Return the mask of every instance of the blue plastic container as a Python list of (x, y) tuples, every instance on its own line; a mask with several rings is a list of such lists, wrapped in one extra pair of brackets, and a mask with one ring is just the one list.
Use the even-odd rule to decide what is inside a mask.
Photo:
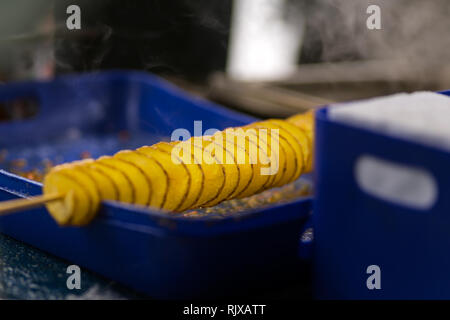
[[(316, 183), (313, 223), (315, 228), (314, 289), (317, 298), (326, 299), (450, 299), (450, 153), (446, 151), (378, 133), (372, 130), (358, 128), (331, 120), (327, 115), (327, 107), (316, 112), (316, 157), (315, 161)], [(437, 188), (437, 196), (430, 206), (414, 207), (389, 201), (375, 193), (363, 191), (364, 184), (358, 183), (356, 167), (362, 157), (371, 157), (402, 168), (415, 168), (424, 171)]]
[[(194, 219), (171, 216), (155, 210), (113, 202), (104, 203), (97, 219), (89, 226), (81, 228), (57, 226), (44, 208), (22, 212), (0, 218), (0, 231), (10, 236), (157, 298), (189, 298), (244, 294), (249, 291), (267, 288), (299, 273), (298, 249), (301, 231), (310, 214), (311, 198), (307, 197), (284, 204), (276, 204), (270, 207), (237, 214), (223, 219), (203, 218)], [(12, 158), (19, 157), (26, 159), (31, 167), (44, 157), (63, 157), (63, 162), (79, 158), (84, 149), (88, 148), (94, 157), (163, 140), (169, 140), (171, 132), (176, 128), (192, 129), (194, 120), (203, 120), (203, 129), (243, 125), (257, 120), (184, 93), (166, 82), (147, 74), (137, 73), (110, 72), (59, 78), (50, 82), (33, 82), (0, 86), (0, 103), (23, 99), (39, 104), (39, 113), (30, 119), (0, 124), (0, 149), (8, 149)], [(0, 200), (40, 194), (42, 185), (0, 170)], [(131, 138), (122, 144), (116, 136), (125, 131)]]

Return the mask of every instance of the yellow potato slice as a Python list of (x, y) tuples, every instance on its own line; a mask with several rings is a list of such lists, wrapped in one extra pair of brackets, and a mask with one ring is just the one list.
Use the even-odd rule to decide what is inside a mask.
[[(246, 126), (246, 127), (258, 129), (258, 135), (261, 133), (259, 129), (265, 129), (267, 136), (266, 142), (270, 144), (270, 151), (272, 148), (272, 143), (278, 143), (278, 154), (270, 154), (270, 158), (278, 156), (278, 163), (279, 167), (277, 172), (275, 173), (275, 177), (272, 177), (263, 187), (260, 191), (268, 189), (283, 184), (283, 182), (290, 173), (290, 171), (288, 171), (288, 167), (292, 161), (287, 159), (287, 154), (286, 150), (287, 146), (284, 140), (280, 138), (279, 134), (275, 136), (272, 133), (272, 131), (264, 127), (258, 126), (258, 124), (253, 123)], [(272, 161), (276, 161), (276, 159), (271, 159)]]
[(214, 139), (218, 136), (209, 136), (205, 138), (206, 147), (204, 149), (205, 152), (210, 153), (214, 157), (218, 164), (221, 164), (224, 171), (224, 182), (223, 186), (221, 190), (215, 199), (204, 204), (205, 207), (209, 206), (213, 206), (221, 202), (226, 199), (235, 191), (238, 186), (239, 182), (239, 170), (235, 162), (233, 155), (229, 150), (227, 150), (224, 144), (223, 139)]
[(44, 178), (43, 187), (43, 191), (44, 195), (62, 194), (66, 196), (60, 201), (54, 201), (46, 203), (47, 210), (59, 225), (83, 225), (84, 218), (90, 215), (91, 200), (84, 189), (74, 180), (71, 177), (65, 176), (63, 172), (59, 172), (55, 170), (51, 170)]
[(306, 137), (303, 136), (303, 141), (301, 144), (299, 141), (290, 131), (286, 129), (286, 125), (283, 121), (274, 119), (270, 119), (263, 122), (273, 125), (280, 130), (280, 134), (287, 140), (294, 150), (296, 154), (297, 164), (297, 168), (296, 172), (294, 176), (290, 182), (295, 181), (301, 174), (305, 172), (307, 162), (307, 158), (304, 151), (308, 152), (309, 148)]
[(197, 201), (190, 207), (192, 208), (204, 206), (216, 199), (223, 189), (225, 182), (225, 170), (222, 164), (218, 163), (217, 159), (211, 154), (204, 150), (209, 143), (202, 137), (193, 137), (186, 141), (180, 142), (181, 145), (190, 146), (195, 160), (200, 165), (204, 175), (204, 186), (200, 196)]
[[(232, 159), (236, 165), (238, 174), (239, 174), (237, 186), (235, 188), (226, 199), (231, 199), (235, 197), (246, 189), (250, 184), (253, 178), (253, 165), (246, 161), (249, 157), (248, 153), (246, 151), (242, 146), (238, 146), (234, 141), (234, 136), (232, 135), (227, 136), (225, 131), (221, 132), (218, 132), (213, 135), (214, 141), (224, 146), (225, 146), (226, 152), (225, 156)], [(232, 161), (228, 160), (225, 158), (225, 162)], [(239, 160), (243, 160), (245, 161), (237, 161)]]
[[(63, 164), (52, 169), (53, 178), (51, 174), (47, 175), (44, 183), (48, 184), (48, 187), (44, 188), (44, 192), (53, 192), (56, 190), (60, 190), (60, 194), (64, 194), (63, 190), (68, 191), (73, 188), (75, 197), (73, 199), (77, 208), (72, 215), (69, 222), (72, 225), (80, 226), (89, 223), (96, 215), (101, 201), (99, 193), (92, 178), (77, 167), (77, 163), (72, 163), (70, 164)], [(56, 186), (53, 184), (62, 179), (66, 183), (62, 182), (62, 186)], [(84, 203), (78, 203), (78, 199), (83, 199)], [(49, 210), (51, 212), (52, 208), (50, 203)], [(80, 191), (84, 191), (81, 194)]]
[[(197, 207), (202, 195), (205, 191), (205, 174), (201, 165), (201, 157), (197, 153), (197, 158), (194, 153), (195, 149), (190, 141), (174, 141), (169, 143), (173, 146), (177, 146), (177, 151), (175, 152), (179, 153), (178, 151), (181, 150), (180, 157), (185, 163), (190, 162), (190, 166), (196, 165), (201, 175), (201, 187), (195, 199), (190, 206), (184, 210), (195, 208)], [(193, 173), (193, 176), (197, 176), (198, 179), (198, 174)], [(192, 145), (189, 149), (188, 145)], [(188, 156), (190, 152), (190, 157)]]
[(314, 118), (314, 110), (288, 118), (287, 121), (293, 124), (305, 133), (309, 140), (311, 148), (311, 157), (308, 165), (307, 166), (307, 172), (312, 171), (313, 167), (314, 149), (314, 125), (315, 127)]
[[(183, 211), (193, 206), (197, 202), (200, 197), (204, 184), (204, 175), (200, 164), (196, 163), (194, 159), (193, 154), (190, 150), (187, 149), (185, 150), (190, 152), (184, 156), (182, 145), (174, 143), (161, 142), (153, 145), (153, 146), (159, 149), (170, 154), (174, 151), (174, 156), (177, 156), (187, 169), (190, 173), (191, 181), (188, 193), (184, 202), (180, 206), (176, 211)], [(174, 147), (178, 145), (177, 149)]]
[(122, 159), (126, 161), (131, 162), (136, 166), (140, 168), (151, 182), (152, 188), (151, 200), (149, 205), (156, 208), (162, 208), (165, 201), (166, 195), (168, 188), (169, 178), (167, 173), (159, 162), (150, 156), (144, 154), (129, 150), (124, 150), (119, 152), (114, 155), (115, 158)]
[(269, 121), (275, 123), (280, 126), (281, 126), (289, 132), (297, 141), (302, 149), (305, 161), (305, 165), (304, 172), (310, 172), (312, 165), (312, 145), (310, 140), (304, 131), (290, 122), (277, 119), (272, 119)]
[(294, 173), (285, 183), (289, 183), (296, 180), (301, 174), (304, 170), (305, 165), (305, 161), (302, 149), (295, 137), (291, 134), (285, 129), (279, 125), (270, 121), (271, 120), (262, 121), (262, 125), (268, 128), (273, 129), (278, 129), (279, 133), (280, 141), (285, 140), (288, 144), (290, 148), (293, 152), (292, 158), (295, 159), (295, 168)]
[[(309, 141), (311, 146), (311, 151), (313, 151), (314, 145), (314, 125), (315, 127), (314, 118), (314, 110), (312, 110), (305, 113), (295, 115), (285, 120), (290, 123), (291, 123), (297, 127), (305, 133), (308, 138)], [(312, 165), (312, 160), (311, 162), (311, 167)]]
[[(258, 146), (262, 153), (268, 163), (261, 165), (261, 174), (269, 175), (269, 178), (265, 184), (258, 190), (255, 192), (257, 193), (261, 192), (271, 187), (275, 182), (278, 177), (282, 177), (286, 170), (286, 158), (284, 149), (279, 147), (279, 137), (274, 137), (272, 138), (270, 129), (263, 131), (258, 128), (253, 128), (254, 129), (248, 132), (255, 136), (258, 142)], [(272, 141), (278, 144), (278, 148), (274, 148), (272, 151)], [(244, 128), (247, 130), (252, 128), (250, 126), (244, 126)]]
[(76, 162), (78, 168), (91, 177), (95, 182), (96, 187), (100, 194), (100, 198), (103, 200), (112, 200), (114, 201), (119, 200), (119, 193), (116, 186), (113, 181), (108, 175), (101, 171), (89, 165), (95, 161), (92, 159), (87, 159)]
[(314, 110), (310, 110), (310, 111), (304, 113), (298, 114), (286, 119), (286, 121), (291, 123), (293, 124), (305, 132), (312, 143), (314, 140)]
[(145, 146), (135, 150), (138, 152), (152, 157), (159, 162), (168, 174), (169, 180), (167, 195), (163, 208), (170, 211), (177, 211), (183, 203), (187, 196), (190, 184), (190, 174), (188, 169), (176, 159), (173, 160), (171, 154), (168, 153), (151, 146)]
[(134, 188), (131, 182), (127, 176), (120, 170), (109, 164), (104, 161), (105, 159), (111, 157), (100, 157), (100, 158), (91, 163), (85, 164), (89, 168), (93, 168), (97, 170), (110, 177), (113, 181), (115, 185), (118, 192), (118, 200), (122, 202), (129, 203), (134, 203)]
[(134, 192), (134, 199), (133, 203), (135, 204), (147, 206), (150, 202), (151, 198), (151, 193), (152, 189), (151, 183), (141, 169), (132, 163), (122, 159), (119, 159), (113, 156), (114, 157), (103, 157), (97, 161), (101, 163), (106, 164), (124, 173), (130, 183), (132, 184)]
[[(269, 163), (270, 161), (266, 155), (264, 156), (260, 150), (259, 141), (254, 128), (235, 128), (234, 132), (235, 136), (235, 143), (242, 146), (248, 153), (249, 159), (253, 165), (253, 178), (251, 184), (241, 193), (235, 196), (239, 198), (244, 198), (251, 195), (255, 194), (259, 190), (266, 184), (271, 177), (268, 175), (262, 175), (263, 163)], [(261, 155), (265, 159), (259, 159)]]
[(77, 166), (73, 168), (64, 173), (71, 175), (70, 176), (73, 178), (80, 181), (85, 189), (92, 200), (91, 205), (92, 203), (90, 214), (85, 217), (84, 221), (80, 222), (83, 224), (88, 224), (97, 214), (102, 200), (99, 189), (94, 179), (90, 175), (86, 173)]
[[(257, 128), (262, 129), (266, 129), (271, 132), (271, 138), (273, 133), (269, 129), (279, 129), (278, 136), (279, 150), (283, 149), (286, 161), (285, 166), (285, 170), (276, 175), (277, 177), (269, 187), (279, 187), (288, 183), (294, 178), (297, 171), (297, 165), (298, 165), (296, 152), (280, 131), (279, 128), (272, 124), (264, 122), (256, 122), (249, 125), (249, 127)], [(280, 151), (280, 158), (282, 154)]]
[(88, 194), (91, 200), (91, 210), (89, 216), (85, 217), (85, 221), (81, 222), (82, 224), (86, 224), (90, 222), (97, 214), (100, 206), (101, 200), (100, 190), (92, 176), (87, 173), (80, 168), (81, 161), (76, 161), (71, 163), (64, 169), (64, 173), (80, 183), (84, 187)]

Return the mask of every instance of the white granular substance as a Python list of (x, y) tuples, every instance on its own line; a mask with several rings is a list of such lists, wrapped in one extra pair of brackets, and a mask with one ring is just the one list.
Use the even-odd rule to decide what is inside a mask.
[(429, 92), (418, 92), (409, 94), (404, 93), (345, 104), (335, 104), (328, 112), (329, 118), (336, 121), (354, 125), (354, 126), (371, 129), (386, 134), (445, 148), (450, 150), (450, 97), (440, 94)]

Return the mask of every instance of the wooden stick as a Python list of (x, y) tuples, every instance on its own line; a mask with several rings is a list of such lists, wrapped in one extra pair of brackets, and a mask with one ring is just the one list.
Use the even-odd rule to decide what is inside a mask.
[(22, 210), (30, 209), (42, 206), (46, 203), (60, 200), (65, 196), (61, 194), (53, 194), (51, 195), (42, 195), (28, 198), (11, 200), (0, 202), (0, 216), (13, 213)]

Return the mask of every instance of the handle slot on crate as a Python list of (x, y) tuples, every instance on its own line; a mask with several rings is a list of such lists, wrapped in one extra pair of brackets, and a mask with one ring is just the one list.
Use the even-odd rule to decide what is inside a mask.
[(0, 101), (0, 122), (15, 121), (21, 121), (31, 119), (37, 115), (39, 111), (39, 104), (37, 98), (30, 96), (25, 97), (17, 98)]
[(355, 179), (360, 189), (371, 196), (378, 199), (413, 209), (420, 210), (428, 210), (434, 206), (437, 200), (438, 194), (438, 185), (433, 175), (427, 169), (407, 165), (380, 158), (372, 155), (364, 154), (357, 158), (355, 162), (354, 171)]

